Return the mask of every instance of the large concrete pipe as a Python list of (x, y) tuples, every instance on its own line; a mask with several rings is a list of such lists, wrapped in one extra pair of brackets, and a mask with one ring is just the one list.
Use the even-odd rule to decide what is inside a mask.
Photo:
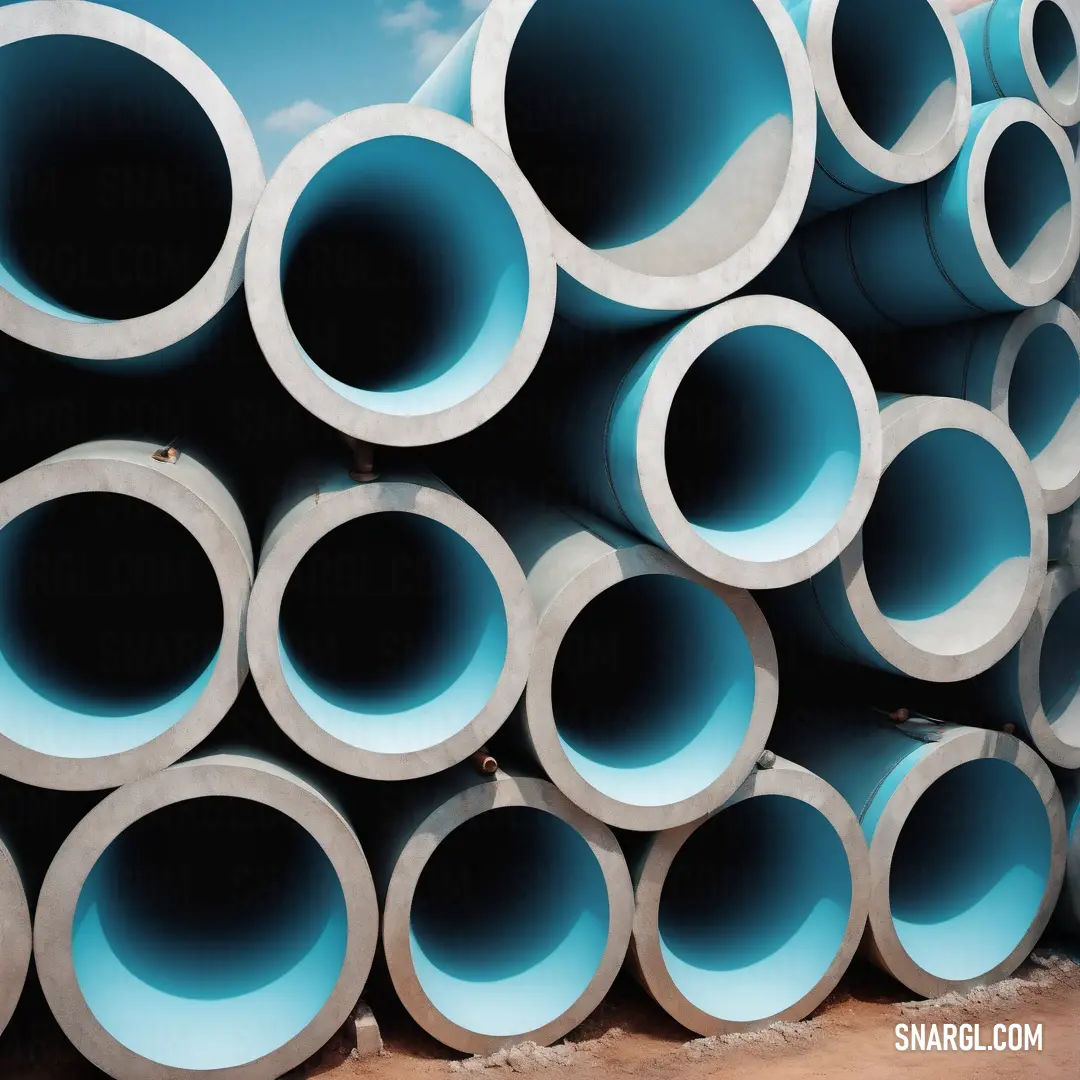
[(633, 888), (623, 854), (610, 830), (581, 811), (548, 782), (503, 771), (482, 778), (467, 763), (422, 783), (407, 813), (383, 816), (384, 828), (395, 829), (388, 854), (382, 938), (391, 980), (402, 1003), (417, 1023), (442, 1043), (464, 1052), (485, 1053), (525, 1041), (548, 1045), (577, 1026), (600, 1004), (624, 962), (633, 920)]
[(854, 955), (866, 925), (870, 891), (869, 861), (866, 842), (855, 814), (839, 794), (819, 777), (778, 757), (769, 769), (755, 769), (733, 797), (710, 817), (653, 836), (635, 870), (636, 904), (631, 951), (632, 969), (655, 1000), (681, 1024), (702, 1035), (758, 1029), (783, 1020), (802, 1020), (832, 992)]
[(537, 620), (522, 571), (504, 540), (482, 516), (433, 477), (387, 476), (367, 484), (355, 483), (343, 469), (317, 473), (289, 495), (267, 532), (248, 614), (247, 639), (252, 673), (264, 702), (279, 726), (306, 752), (337, 770), (372, 779), (399, 780), (436, 773), (476, 752), (509, 716), (526, 684)]
[(1047, 521), (1038, 480), (1022, 446), (1006, 425), (980, 406), (953, 398), (883, 397), (884, 467), (877, 494), (862, 530), (834, 563), (810, 580), (778, 594), (759, 596), (774, 629), (789, 631), (803, 643), (836, 657), (934, 682), (951, 682), (970, 678), (994, 665), (1019, 641), (1036, 608), (1047, 566)]
[(22, 993), (30, 962), (32, 949), (31, 919), (22, 877), (8, 849), (0, 838), (0, 1034), (4, 1031), (14, 1012)]
[(1080, 788), (1075, 770), (1060, 772), (1056, 776), (1063, 802), (1067, 832), (1067, 847), (1066, 866), (1063, 885), (1054, 917), (1056, 924), (1071, 935), (1080, 934)]
[(884, 342), (881, 357), (866, 356), (877, 385), (899, 391), (964, 398), (988, 409), (1010, 426), (1033, 463), (1048, 514), (1063, 512), (1080, 497), (1080, 316), (1058, 299), (1046, 304), (1014, 315), (995, 316), (906, 335)]
[(1009, 975), (1028, 955), (1046, 927), (1059, 896), (1065, 868), (1066, 828), (1062, 801), (1049, 768), (1027, 745), (1004, 733), (917, 720), (898, 725), (871, 709), (848, 708), (800, 711), (781, 718), (773, 742), (778, 751), (818, 773), (842, 794), (859, 818), (869, 846), (871, 895), (865, 948), (870, 958), (918, 995), (930, 997), (994, 982)]
[(814, 90), (805, 50), (780, 0), (735, 0), (721, 5), (679, 0), (494, 0), (413, 99), (469, 120), (514, 157), (550, 212), (560, 274), (559, 312), (575, 321), (616, 325), (656, 323), (676, 313), (708, 305), (746, 285), (781, 249), (802, 213), (813, 171), (816, 124)]
[(1080, 250), (1080, 176), (1067, 135), (1037, 105), (1016, 97), (974, 106), (965, 144), (952, 164), (924, 184), (893, 191), (830, 216), (799, 231), (754, 286), (755, 290), (780, 292), (813, 305), (844, 328), (882, 330), (941, 324), (1044, 304), (1059, 293), (1074, 270)]
[(271, 179), (254, 215), (247, 252), (245, 288), (252, 325), (272, 370), (293, 397), (323, 421), (356, 438), (385, 445), (412, 446), (449, 440), (476, 428), (500, 410), (524, 384), (542, 351), (554, 312), (557, 275), (547, 217), (540, 202), (508, 155), (466, 123), (438, 112), (410, 105), (382, 105), (354, 111), (332, 120), (295, 146)]
[(45, 877), (36, 909), (34, 955), (44, 994), (64, 1033), (87, 1059), (117, 1080), (197, 1080), (274, 1080), (308, 1058), (333, 1036), (354, 1008), (367, 979), (378, 938), (378, 913), (373, 880), (363, 851), (347, 820), (315, 787), (282, 768), (251, 755), (227, 754), (186, 761), (112, 792), (79, 823), (61, 847)]
[(256, 143), (239, 107), (215, 74), (184, 45), (153, 25), (112, 7), (75, 0), (29, 0), (0, 8), (0, 143), (3, 147), (0, 186), (0, 332), (61, 356), (96, 361), (117, 361), (150, 356), (177, 344), (208, 323), (241, 286), (243, 248), (250, 219), (265, 180)]
[(816, 160), (804, 221), (902, 185), (923, 182), (944, 169), (957, 154), (967, 132), (971, 111), (971, 80), (962, 40), (943, 0), (784, 0), (806, 45), (819, 106)]
[(1080, 123), (1080, 66), (1077, 59), (1080, 46), (1080, 11), (1073, 0), (989, 0), (957, 13), (956, 22), (970, 63), (973, 101), (984, 102), (1006, 97), (1021, 97), (1036, 102), (1060, 125), (1068, 126)]
[(238, 506), (214, 474), (185, 451), (172, 463), (155, 460), (156, 445), (127, 441), (87, 443), (62, 452), (0, 485), (0, 773), (36, 786), (73, 790), (111, 788), (164, 768), (194, 748), (225, 716), (248, 673), (242, 625), (254, 570), (250, 541)]
[(764, 748), (777, 703), (778, 673), (772, 634), (749, 592), (712, 583), (659, 549), (591, 517), (532, 507), (511, 508), (503, 495), (492, 499), (492, 520), (522, 563), (539, 617), (536, 645), (519, 717), (529, 749), (548, 777), (575, 803), (607, 824), (634, 830), (668, 829), (702, 817), (723, 803), (743, 781)]

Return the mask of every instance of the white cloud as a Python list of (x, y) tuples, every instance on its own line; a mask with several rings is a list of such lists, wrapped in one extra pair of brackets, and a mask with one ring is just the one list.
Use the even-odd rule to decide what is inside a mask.
[(441, 18), (440, 13), (434, 9), (424, 0), (411, 0), (400, 10), (383, 13), (380, 20), (382, 26), (396, 30), (408, 30), (420, 35)]
[(331, 119), (334, 113), (310, 99), (303, 99), (272, 113), (264, 120), (264, 127), (272, 131), (283, 132), (297, 135), (306, 133)]
[(443, 20), (443, 14), (426, 0), (410, 0), (404, 6), (392, 11), (384, 11), (380, 18), (380, 24), (392, 32), (409, 32), (416, 76), (423, 79), (440, 63), (462, 35), (473, 17), (488, 6), (489, 0), (460, 0), (460, 14), (454, 18), (454, 25), (447, 29), (438, 28)]
[(413, 48), (416, 67), (420, 73), (426, 75), (438, 65), (460, 38), (460, 31), (437, 31), (429, 28), (415, 36), (413, 43)]
[(486, 9), (491, 0), (461, 0), (462, 9), (467, 13), (477, 13)]

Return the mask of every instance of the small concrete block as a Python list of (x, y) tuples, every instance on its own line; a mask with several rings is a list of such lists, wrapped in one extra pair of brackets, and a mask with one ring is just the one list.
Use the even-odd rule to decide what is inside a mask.
[(361, 1000), (357, 1005), (349, 1021), (350, 1033), (355, 1032), (355, 1047), (351, 1052), (351, 1056), (362, 1059), (379, 1055), (382, 1051), (383, 1045), (379, 1028), (371, 1009)]

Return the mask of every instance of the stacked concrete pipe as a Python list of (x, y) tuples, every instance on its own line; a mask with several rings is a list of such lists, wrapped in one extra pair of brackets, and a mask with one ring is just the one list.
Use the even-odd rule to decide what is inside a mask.
[(60, 848), (44, 879), (35, 914), (34, 955), (44, 994), (63, 1032), (87, 1059), (117, 1080), (189, 1080), (209, 1076), (225, 1080), (274, 1080), (316, 1053), (345, 1022), (363, 990), (378, 939), (378, 913), (373, 880), (363, 851), (346, 818), (316, 787), (292, 772), (252, 754), (231, 753), (189, 760), (112, 792), (80, 822)]
[(186, 339), (210, 323), (241, 285), (243, 251), (251, 216), (265, 181), (257, 146), (242, 112), (217, 76), (181, 43), (153, 25), (114, 8), (78, 0), (29, 0), (0, 9), (0, 95), (5, 103), (3, 120), (4, 164), (0, 179), (5, 211), (0, 221), (0, 332), (63, 357), (98, 362), (146, 360), (158, 364), (189, 356)]
[(802, 214), (813, 171), (816, 121), (813, 82), (804, 47), (780, 0), (739, 0), (719, 6), (688, 0), (494, 0), (422, 87), (413, 100), (468, 120), (515, 159), (549, 211), (560, 270), (559, 305), (562, 315), (587, 325), (642, 325), (715, 302), (747, 284), (780, 250)]
[(397, 780), (430, 775), (465, 759), (484, 744), (508, 717), (526, 684), (537, 620), (522, 571), (505, 541), (484, 518), (433, 476), (396, 474), (359, 484), (343, 467), (316, 467), (288, 494), (268, 528), (248, 614), (247, 639), (252, 673), (266, 706), (282, 730), (308, 754), (338, 770), (370, 779)]
[(1037, 606), (1047, 567), (1047, 520), (1037, 476), (1019, 441), (1000, 419), (971, 402), (945, 398), (882, 396), (883, 471), (878, 493), (862, 530), (834, 563), (810, 580), (777, 594), (759, 596), (772, 625), (822, 653), (932, 682), (953, 682), (973, 677), (1000, 661), (1021, 638)]
[(1057, 772), (1057, 779), (1063, 802), (1067, 832), (1067, 851), (1064, 881), (1055, 914), (1055, 923), (1069, 934), (1080, 934), (1080, 827), (1080, 790), (1075, 771)]
[(872, 960), (918, 995), (933, 997), (1004, 979), (1026, 958), (1045, 929), (1058, 900), (1065, 870), (1066, 824), (1061, 796), (1049, 768), (1031, 748), (1010, 735), (914, 718), (899, 724), (867, 707), (797, 710), (781, 718), (772, 741), (779, 752), (818, 773), (838, 790), (859, 818), (870, 849), (869, 923), (863, 949)]
[(488, 421), (520, 390), (540, 356), (555, 311), (556, 273), (549, 227), (542, 205), (509, 156), (467, 123), (442, 113), (412, 105), (382, 105), (340, 115), (301, 141), (278, 167), (254, 215), (246, 259), (245, 291), (252, 324), (268, 363), (286, 390), (313, 415), (350, 436), (384, 445), (417, 446), (453, 439)]
[(784, 0), (807, 48), (818, 101), (818, 137), (814, 174), (803, 222), (899, 186), (923, 182), (944, 169), (954, 159), (967, 133), (971, 110), (971, 79), (961, 38), (943, 0)]
[(806, 769), (772, 754), (723, 806), (708, 817), (652, 836), (634, 866), (636, 905), (631, 952), (632, 970), (655, 1000), (680, 1023), (703, 1036), (756, 1029), (781, 1021), (804, 1019), (829, 995), (847, 968), (863, 936), (870, 898), (870, 872), (867, 845), (854, 812), (834, 788)]
[(5, 572), (0, 598), (0, 773), (35, 786), (74, 790), (110, 788), (156, 772), (188, 753), (216, 727), (233, 703), (248, 671), (243, 629), (253, 570), (250, 542), (238, 505), (211, 471), (185, 451), (172, 461), (155, 459), (160, 446), (130, 441), (101, 441), (68, 449), (0, 484), (0, 557)]
[(21, 873), (9, 850), (0, 838), (0, 1034), (4, 1031), (14, 1012), (22, 993), (32, 953), (32, 937), (30, 913)]

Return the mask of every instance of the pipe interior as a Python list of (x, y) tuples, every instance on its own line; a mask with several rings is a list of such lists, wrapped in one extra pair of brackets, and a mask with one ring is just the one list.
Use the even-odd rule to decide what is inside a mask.
[(830, 355), (808, 337), (783, 327), (756, 325), (737, 330), (714, 343), (694, 362), (676, 392), (665, 432), (665, 460), (670, 487), (681, 512), (701, 538), (724, 554), (751, 562), (772, 562), (795, 556), (819, 542), (837, 525), (854, 491), (861, 455), (861, 432), (851, 390)]
[(1054, 0), (1041, 0), (1034, 9), (1032, 27), (1032, 42), (1039, 71), (1054, 97), (1063, 104), (1069, 105), (1075, 102), (1080, 90), (1080, 71), (1078, 67), (1077, 43), (1073, 30), (1065, 13)]
[(231, 176), (226, 154), (214, 126), (190, 93), (167, 72), (133, 51), (100, 39), (48, 34), (0, 47), (0, 246), (0, 285), (38, 310), (77, 322), (99, 322), (132, 318), (162, 309), (183, 296), (201, 279), (217, 257), (228, 231), (232, 204)]
[(901, 944), (913, 961), (930, 974), (945, 980), (976, 979), (1007, 959), (1023, 939), (1039, 911), (1050, 873), (1051, 836), (1047, 813), (1038, 792), (1026, 774), (1007, 761), (985, 758), (963, 763), (936, 780), (919, 799), (900, 831), (889, 873), (891, 916)]
[(443, 524), (415, 514), (382, 511), (351, 520), (323, 536), (302, 558), (284, 591), (280, 611), (280, 655), (287, 686), (309, 717), (334, 737), (351, 746), (377, 753), (405, 753), (438, 745), (466, 727), (486, 705), (502, 673), (508, 645), (508, 622), (499, 586), (480, 554), (461, 536)]
[[(510, 143), (516, 159), (553, 216), (578, 240), (628, 269), (668, 276), (695, 274), (720, 263), (742, 249), (765, 224), (783, 188), (792, 154), (792, 108), (789, 85), (778, 45), (753, 0), (735, 0), (721, 5), (685, 0), (544, 0), (531, 8), (515, 39), (506, 77), (505, 113)], [(678, 221), (678, 234), (664, 230)]]
[(589, 602), (567, 630), (557, 653), (552, 677), (551, 704), (560, 743), (572, 766), (590, 785), (609, 797), (633, 805), (652, 806), (676, 803), (706, 789), (730, 766), (748, 731), (755, 698), (755, 662), (742, 627), (723, 600), (706, 587), (680, 577), (653, 573), (621, 581)]
[(364, 142), (341, 153), (320, 170), (298, 198), (287, 224), (281, 265), (283, 298), (295, 338), (320, 376), (343, 397), (366, 408), (403, 415), (433, 412), (458, 404), (480, 391), (499, 372), (520, 336), (529, 299), (529, 269), (525, 245), (515, 216), (494, 182), (468, 158), (437, 142), (410, 136), (390, 136)]
[[(1067, 172), (1058, 152), (1042, 130), (1030, 122), (1020, 121), (1010, 125), (999, 135), (989, 154), (984, 181), (985, 211), (993, 243), (1002, 259), (1016, 274), (1033, 282), (1042, 282), (1058, 270), (1065, 258), (1070, 238), (1071, 196)], [(1025, 162), (1023, 170), (1016, 167), (1017, 161)]]
[(584, 994), (601, 964), (610, 928), (607, 890), (601, 867), (585, 839), (568, 823), (548, 812), (530, 807), (504, 807), (485, 812), (457, 827), (439, 844), (422, 871), (414, 893), (410, 917), (412, 961), (419, 983), (434, 1007), (459, 1027), (490, 1036), (508, 1036), (528, 1033), (557, 1019)]
[(1036, 328), (1023, 343), (1016, 357), (1008, 388), (1008, 422), (1031, 459), (1042, 487), (1052, 490), (1065, 486), (1074, 480), (1080, 468), (1076, 450), (1080, 442), (1080, 355), (1070, 335), (1057, 323), (1046, 323)]
[(735, 1022), (763, 1020), (793, 1006), (813, 990), (826, 975), (842, 945), (853, 898), (850, 868), (840, 837), (826, 817), (808, 803), (787, 796), (769, 795), (748, 798), (711, 817), (692, 834), (674, 859), (661, 891), (658, 924), (660, 946), (666, 969), (682, 996), (708, 1015)]
[(885, 471), (863, 529), (863, 558), (867, 581), (880, 612), (898, 634), (915, 647), (941, 655), (958, 655), (978, 649), (1000, 633), (1017, 609), (1026, 591), (1031, 549), (1030, 522), (1021, 486), (1009, 465), (994, 446), (974, 433), (946, 427), (932, 431), (906, 446)]
[(1080, 639), (1080, 592), (1072, 592), (1061, 601), (1045, 629), (1039, 664), (1039, 690), (1044, 713), (1051, 725), (1055, 737), (1073, 748), (1080, 748), (1080, 652), (1075, 645)]
[(272, 1052), (299, 1034), (322, 1010), (337, 983), (345, 957), (347, 930), (346, 899), (333, 866), (310, 834), (283, 813), (247, 798), (199, 797), (152, 811), (129, 827), (104, 851), (82, 887), (72, 927), (72, 960), (82, 995), (96, 1019), (115, 1040), (149, 1061), (179, 1069), (210, 1070), (240, 1066)]
[(952, 124), (957, 92), (956, 69), (946, 32), (933, 8), (924, 0), (838, 0), (832, 32), (832, 60), (837, 83), (849, 113), (864, 133), (879, 145), (897, 153), (916, 154), (929, 150), (945, 136)]
[(21, 514), (0, 532), (0, 733), (31, 750), (66, 757), (96, 757), (126, 751), (157, 737), (184, 717), (204, 690), (215, 664), (223, 630), (223, 606), (215, 571), (196, 539), (169, 514), (138, 498), (108, 493), (81, 493), (52, 500)]

